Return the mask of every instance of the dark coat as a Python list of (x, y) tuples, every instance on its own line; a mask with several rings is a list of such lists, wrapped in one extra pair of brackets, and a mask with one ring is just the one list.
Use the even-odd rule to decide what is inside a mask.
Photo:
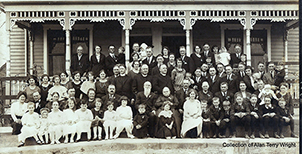
[(144, 88), (143, 87), (145, 82), (148, 81), (152, 83), (152, 76), (150, 75), (145, 76), (147, 77), (143, 77), (142, 74), (136, 74), (138, 75), (134, 76), (133, 81), (132, 90), (135, 94), (144, 90)]
[(226, 100), (230, 101), (231, 104), (233, 104), (233, 97), (234, 99), (233, 95), (234, 97), (233, 93), (232, 93), (228, 91), (227, 90), (227, 95), (225, 96), (223, 96), (221, 91), (217, 92), (213, 95), (217, 97), (218, 97), (222, 105), (222, 102)]
[(87, 72), (90, 68), (90, 64), (88, 56), (83, 54), (81, 58), (80, 59), (79, 61), (78, 56), (79, 55), (74, 55), (72, 56), (70, 70), (73, 75), (73, 72), (78, 71), (79, 71), (81, 75), (82, 75)]
[(194, 53), (192, 54), (191, 55), (190, 59), (189, 63), (190, 61), (189, 65), (190, 71), (192, 74), (195, 72), (196, 68), (201, 66), (204, 62), (202, 58), (202, 57), (195, 56), (197, 55)]
[(186, 56), (182, 57), (184, 58), (181, 57), (183, 63), (182, 67), (187, 71), (185, 72), (190, 72), (190, 68), (189, 65), (190, 61), (190, 57)]
[[(148, 121), (149, 117), (145, 113), (143, 114), (138, 114), (134, 117), (133, 122), (133, 134), (135, 137), (142, 138), (147, 137), (148, 131)], [(141, 125), (141, 128), (140, 129), (136, 129), (137, 124), (138, 125)]]
[(210, 75), (207, 80), (209, 84), (210, 87), (209, 90), (210, 91), (214, 94), (219, 91), (220, 91), (220, 81), (221, 79), (217, 74), (214, 78), (214, 83), (212, 80)]
[(119, 105), (120, 107), (120, 98), (121, 96), (117, 94), (116, 95), (115, 93), (113, 98), (109, 98), (109, 94), (106, 95), (101, 98), (104, 104), (103, 106), (102, 104), (102, 110), (106, 111), (107, 109), (107, 103), (108, 101), (112, 101), (114, 104), (114, 111)]
[(157, 95), (151, 92), (148, 97), (145, 96), (143, 91), (142, 91), (138, 93), (137, 92), (135, 104), (136, 109), (138, 109), (138, 106), (141, 104), (145, 104), (146, 106), (146, 111), (148, 112), (152, 112), (154, 110), (156, 111), (155, 103), (157, 99)]
[(130, 99), (134, 98), (134, 96), (132, 92), (132, 82), (133, 82), (132, 78), (126, 75), (124, 76), (119, 76), (116, 78), (115, 79), (113, 83), (115, 85), (116, 89), (116, 93), (122, 96), (123, 96), (123, 95), (128, 97), (128, 99)]
[(157, 65), (156, 58), (155, 56), (152, 56), (151, 63), (148, 62), (146, 57), (142, 62), (142, 64), (147, 64), (149, 67), (149, 74), (151, 74), (151, 72), (152, 68), (153, 68)]
[[(230, 56), (231, 56), (230, 65), (233, 67), (234, 64), (237, 64), (241, 62), (241, 61), (240, 57), (238, 58), (235, 53), (231, 53)], [(242, 54), (241, 52), (240, 56), (241, 54)]]
[(100, 54), (100, 58), (99, 63), (96, 57), (96, 54), (93, 54), (90, 59), (90, 70), (93, 72), (94, 76), (98, 76), (100, 72), (100, 70), (104, 69), (106, 72), (105, 67), (106, 69), (105, 63), (105, 59), (106, 57), (102, 54)]
[(152, 86), (155, 93), (160, 94), (161, 94), (164, 87), (168, 87), (170, 90), (172, 95), (173, 93), (174, 95), (174, 90), (171, 77), (167, 76), (169, 75), (164, 76), (161, 74), (159, 74), (153, 77), (153, 79)]
[(113, 67), (117, 64), (117, 60), (118, 60), (116, 55), (115, 58), (115, 59), (110, 56), (111, 55), (108, 55), (105, 60), (105, 63), (107, 72), (107, 76), (112, 76), (113, 74)]

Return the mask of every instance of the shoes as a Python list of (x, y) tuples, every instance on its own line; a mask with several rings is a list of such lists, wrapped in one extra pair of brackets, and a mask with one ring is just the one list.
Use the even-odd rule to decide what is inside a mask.
[(105, 140), (108, 140), (109, 139), (107, 135), (105, 138)]
[(245, 134), (245, 138), (248, 139), (250, 138), (248, 134)]
[(71, 138), (70, 143), (74, 143), (74, 140), (72, 139)]
[(53, 145), (54, 143), (54, 141), (50, 141), (52, 142), (49, 144)]
[(280, 134), (280, 138), (284, 138), (284, 135), (282, 134)]
[(101, 140), (102, 140), (102, 136), (98, 136), (98, 139)]
[(264, 139), (266, 137), (264, 136), (263, 136), (260, 132), (259, 134), (260, 138)]
[(176, 136), (173, 136), (172, 139), (176, 139)]
[(291, 137), (298, 138), (298, 135), (297, 135), (293, 133), (291, 133)]
[(57, 140), (55, 142), (56, 144), (60, 144), (61, 142)]
[(132, 135), (128, 135), (129, 138), (133, 139), (136, 138)]
[(281, 137), (276, 133), (274, 133), (275, 137), (275, 138), (279, 139)]
[(232, 135), (229, 137), (233, 138), (236, 138), (236, 135)]
[(265, 135), (265, 138), (269, 138), (269, 136), (267, 132)]
[(37, 140), (36, 143), (40, 145), (42, 144), (41, 140)]
[(249, 137), (252, 139), (256, 138), (255, 137), (255, 135), (253, 134)]
[(69, 140), (65, 139), (64, 143), (68, 143), (68, 141)]
[(25, 145), (25, 143), (21, 141), (19, 145), (17, 146), (20, 147), (21, 147)]
[(213, 138), (216, 138), (216, 134), (215, 135), (214, 133)]
[(223, 138), (226, 137), (220, 134), (218, 136), (219, 138)]

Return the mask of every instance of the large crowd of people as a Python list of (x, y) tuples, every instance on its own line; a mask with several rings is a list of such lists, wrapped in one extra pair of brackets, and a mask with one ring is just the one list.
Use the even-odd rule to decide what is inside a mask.
[(168, 47), (163, 47), (162, 53), (155, 56), (151, 47), (134, 43), (129, 65), (125, 67), (125, 59), (124, 48), (120, 47), (116, 56), (114, 44), (108, 46), (109, 55), (106, 57), (101, 53), (102, 49), (99, 45), (95, 47), (95, 52), (90, 58), (83, 54), (83, 46), (78, 46), (76, 55), (72, 57), (70, 73), (63, 72), (50, 78), (46, 73), (42, 77), (29, 76), (28, 81), (28, 86), (18, 94), (18, 101), (11, 104), (11, 110), (13, 134), (18, 134), (19, 146), (23, 146), (27, 137), (34, 137), (38, 144), (50, 143), (55, 144), (60, 143), (60, 138), (64, 138), (64, 143), (80, 141), (83, 133), (87, 133), (87, 140), (117, 139), (124, 130), (128, 138), (164, 138), (168, 139), (181, 138), (215, 138), (236, 137), (239, 125), (244, 126), (244, 138), (269, 138), (269, 131), (273, 131), (273, 138), (284, 138), (283, 129), (284, 125), (290, 125), (291, 137), (298, 137), (294, 133), (293, 104), (288, 85), (284, 80), (285, 72), (282, 63), (276, 64), (272, 62), (259, 62), (256, 70), (252, 67), (247, 65), (246, 55), (242, 53), (240, 44), (234, 47), (235, 53), (231, 53), (224, 47), (213, 46), (212, 49), (207, 42), (202, 46), (196, 45), (194, 51), (190, 57), (186, 56), (186, 49), (183, 45), (179, 47), (179, 57), (170, 51)]

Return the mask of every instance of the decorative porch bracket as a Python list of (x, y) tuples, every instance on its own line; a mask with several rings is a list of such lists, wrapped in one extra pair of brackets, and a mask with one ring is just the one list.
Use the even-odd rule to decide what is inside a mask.
[(195, 18), (191, 18), (190, 15), (190, 11), (185, 11), (184, 17), (186, 18), (180, 18), (179, 21), (186, 33), (186, 55), (189, 56), (191, 55), (191, 31), (196, 22), (196, 19)]

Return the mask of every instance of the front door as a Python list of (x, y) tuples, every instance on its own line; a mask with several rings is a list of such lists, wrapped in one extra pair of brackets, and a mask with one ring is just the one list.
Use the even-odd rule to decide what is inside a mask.
[(66, 47), (65, 32), (62, 30), (49, 30), (47, 31), (48, 35), (48, 48), (49, 54), (48, 52), (49, 58), (49, 76), (58, 75), (62, 72), (65, 71), (65, 53)]

